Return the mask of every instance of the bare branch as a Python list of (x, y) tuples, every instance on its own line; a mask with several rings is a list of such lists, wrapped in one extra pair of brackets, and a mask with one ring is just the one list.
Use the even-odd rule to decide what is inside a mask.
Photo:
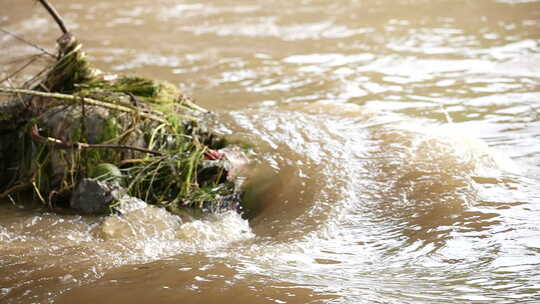
[(35, 48), (50, 56), (54, 58), (56, 58), (56, 56), (43, 48), (33, 43), (28, 41), (21, 37), (17, 35), (2, 28), (0, 28), (0, 31), (13, 37), (18, 40)]
[(62, 18), (58, 13), (54, 7), (46, 0), (38, 0), (45, 8), (54, 19), (60, 28), (64, 35), (69, 33)]
[(144, 148), (124, 145), (104, 144), (93, 144), (77, 142), (73, 143), (67, 143), (60, 140), (56, 138), (48, 137), (44, 137), (39, 134), (38, 127), (34, 124), (31, 129), (31, 135), (34, 140), (40, 143), (44, 144), (48, 144), (53, 146), (58, 149), (95, 149), (99, 148), (106, 149), (115, 149), (132, 150), (155, 155), (160, 156), (164, 156), (165, 154), (161, 152)]
[(19, 73), (36, 61), (39, 57), (40, 56), (33, 56), (28, 62), (19, 68), (14, 72), (10, 74), (3, 79), (0, 80), (0, 83), (2, 83), (12, 78)]
[(160, 123), (164, 123), (168, 124), (168, 122), (164, 119), (155, 115), (147, 113), (139, 113), (139, 109), (131, 107), (120, 105), (113, 104), (106, 102), (90, 98), (58, 93), (50, 93), (38, 91), (0, 87), (0, 92), (11, 94), (20, 94), (38, 96), (64, 100), (69, 103), (74, 104), (78, 103), (83, 97), (85, 103), (91, 105), (113, 110), (129, 113), (136, 114), (144, 118), (156, 121)]

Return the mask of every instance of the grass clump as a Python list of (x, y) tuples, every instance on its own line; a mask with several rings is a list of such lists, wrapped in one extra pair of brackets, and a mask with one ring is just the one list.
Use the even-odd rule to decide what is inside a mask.
[[(107, 181), (117, 181), (125, 187), (127, 194), (141, 199), (151, 204), (162, 206), (173, 212), (181, 212), (186, 208), (210, 211), (236, 207), (239, 199), (239, 191), (228, 175), (229, 164), (226, 155), (217, 151), (226, 146), (226, 141), (207, 131), (202, 127), (207, 111), (197, 105), (170, 83), (133, 76), (106, 75), (92, 68), (86, 59), (80, 43), (69, 34), (60, 37), (57, 61), (20, 89), (0, 88), (1, 92), (12, 94), (14, 103), (24, 103), (19, 117), (25, 117), (22, 124), (9, 136), (17, 146), (18, 158), (7, 164), (0, 158), (0, 168), (10, 168), (3, 179), (5, 183), (0, 188), (0, 197), (12, 196), (31, 189), (37, 199), (50, 206), (67, 206), (71, 194), (82, 179), (97, 178)], [(9, 152), (5, 144), (0, 154)]]

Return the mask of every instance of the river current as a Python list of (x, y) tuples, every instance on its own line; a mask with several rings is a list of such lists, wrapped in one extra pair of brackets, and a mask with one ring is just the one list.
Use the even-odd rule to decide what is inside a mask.
[[(188, 221), (151, 206), (122, 216), (81, 216), (55, 213), (39, 208), (24, 208), (8, 200), (0, 204), (0, 303), (540, 303), (540, 1), (514, 0), (348, 0), (256, 1), (130, 0), (121, 1), (57, 0), (52, 1), (81, 42), (95, 67), (111, 72), (134, 74), (171, 81), (216, 114), (215, 130), (233, 140), (250, 142), (255, 150), (250, 176), (250, 198), (262, 207), (249, 221), (232, 212)], [(0, 27), (52, 51), (59, 30), (39, 5), (29, 0), (0, 0)], [(0, 31), (0, 80), (40, 51)], [(23, 78), (35, 72), (30, 68), (18, 76)]]

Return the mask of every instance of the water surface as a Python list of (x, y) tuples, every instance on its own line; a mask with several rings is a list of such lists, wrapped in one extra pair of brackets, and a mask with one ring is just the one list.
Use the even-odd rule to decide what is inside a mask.
[[(253, 193), (262, 208), (249, 222), (237, 214), (229, 213), (189, 222), (152, 207), (120, 217), (86, 217), (54, 214), (46, 210), (18, 208), (8, 201), (0, 205), (0, 302), (9, 303), (132, 303), (136, 302), (189, 303), (535, 303), (540, 301), (540, 2), (503, 0), (405, 1), (375, 0), (233, 1), (139, 0), (119, 1), (58, 0), (53, 2), (82, 42), (92, 62), (100, 69), (169, 80), (196, 98), (198, 103), (216, 112), (216, 131), (233, 139), (248, 141), (254, 145)], [(32, 1), (2, 0), (0, 26), (52, 51), (59, 31), (43, 10)], [(0, 80), (39, 51), (0, 32)], [(19, 76), (24, 79), (34, 72), (31, 68)]]

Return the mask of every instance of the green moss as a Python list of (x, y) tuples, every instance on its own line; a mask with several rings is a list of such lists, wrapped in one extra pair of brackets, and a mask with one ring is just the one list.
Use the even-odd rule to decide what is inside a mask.
[(144, 98), (145, 101), (152, 103), (174, 103), (181, 95), (176, 87), (168, 82), (151, 80), (135, 76), (122, 76), (114, 84), (113, 90), (121, 92), (128, 92), (140, 97)]
[(0, 121), (9, 121), (13, 119), (13, 115), (12, 115), (8, 113), (1, 113), (0, 111)]
[(110, 115), (109, 116), (104, 122), (101, 135), (98, 141), (101, 142), (105, 142), (116, 138), (119, 136), (121, 127), (114, 116)]
[[(119, 163), (122, 157), (121, 152), (117, 150), (111, 149), (90, 149), (85, 151), (85, 158), (87, 171), (90, 172), (94, 166), (98, 166), (102, 163)], [(119, 144), (119, 136), (122, 131), (122, 125), (117, 122), (116, 118), (111, 115), (109, 115), (104, 121), (102, 126), (101, 133), (98, 137), (95, 143), (100, 143)]]
[[(91, 79), (79, 85), (79, 92), (89, 96), (105, 92), (113, 92), (127, 94), (127, 95), (131, 94), (137, 97), (142, 103), (159, 104), (169, 104), (177, 102), (181, 100), (183, 95), (176, 86), (168, 82), (148, 79), (137, 76), (119, 76), (116, 80), (108, 81), (100, 79)], [(101, 100), (105, 97), (101, 96)]]
[(94, 71), (87, 62), (85, 54), (79, 49), (83, 46), (77, 41), (73, 40), (62, 50), (63, 55), (52, 67), (48, 73), (44, 83), (50, 92), (71, 92), (75, 90), (77, 84), (83, 83), (91, 79), (94, 73)]

